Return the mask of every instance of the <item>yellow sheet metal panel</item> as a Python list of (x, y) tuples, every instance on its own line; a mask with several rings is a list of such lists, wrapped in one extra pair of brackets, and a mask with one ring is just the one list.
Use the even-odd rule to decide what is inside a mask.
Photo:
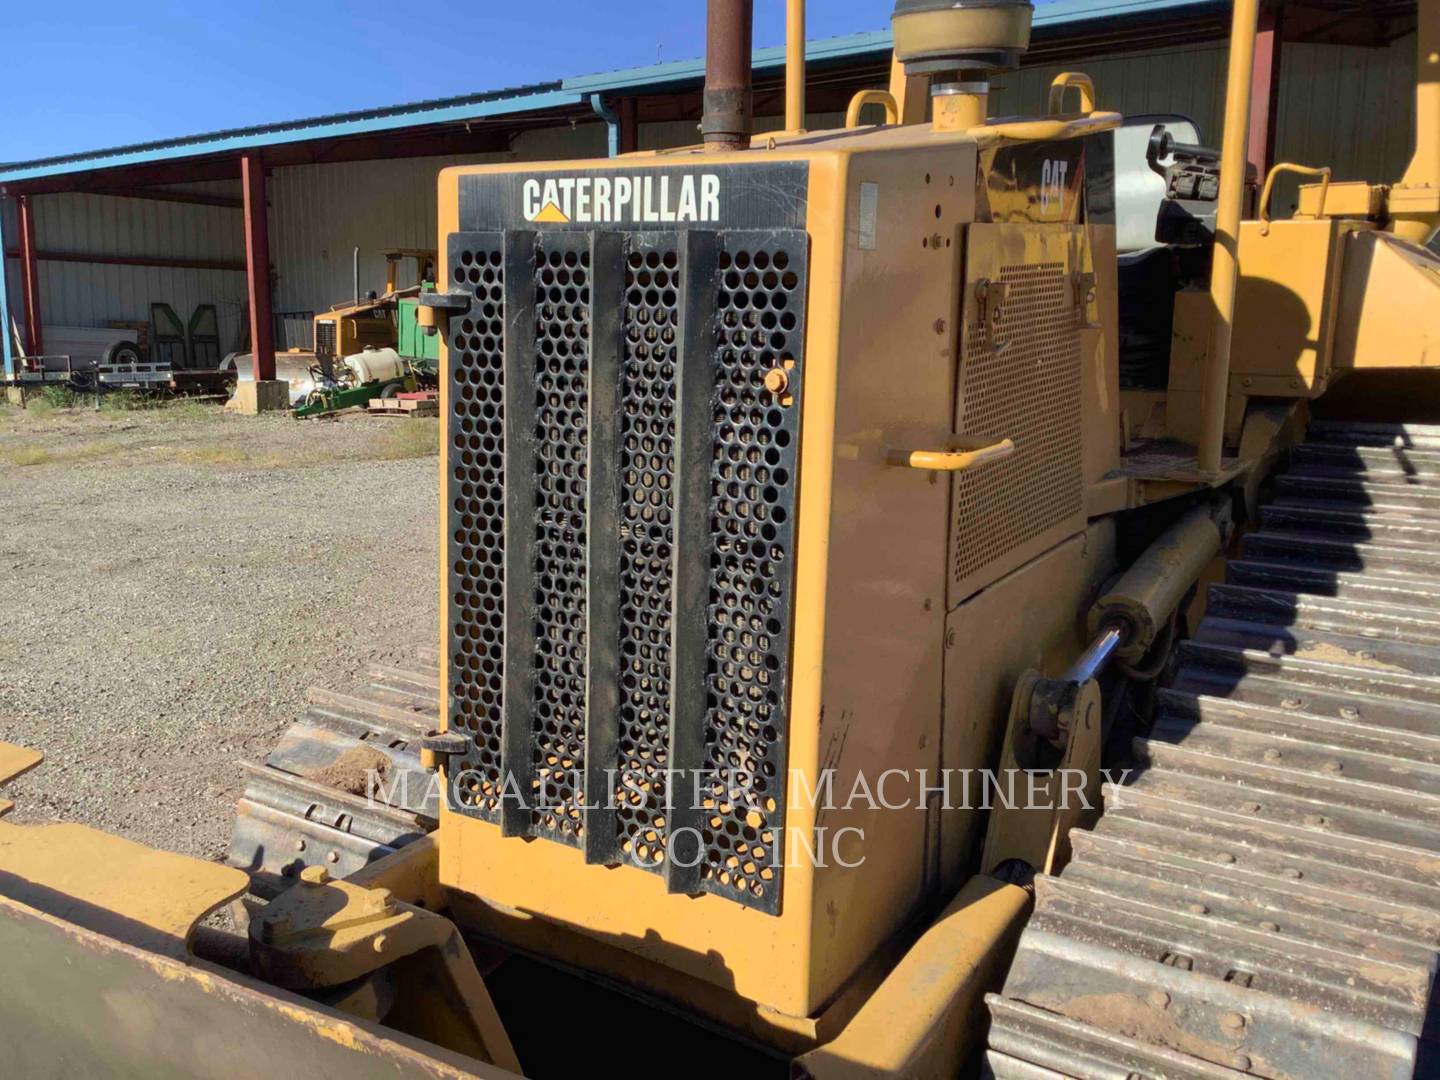
[(1378, 219), (1384, 215), (1389, 187), (1358, 180), (1326, 185), (1306, 184), (1300, 188), (1296, 217), (1315, 218), (1321, 216), (1369, 219)]
[(0, 894), (156, 953), (179, 957), (187, 955), (189, 939), (196, 924), (208, 914), (248, 891), (249, 876), (237, 869), (150, 848), (76, 824), (21, 826), (0, 823)]
[(1336, 369), (1368, 369), (1440, 366), (1440, 258), (1427, 250), (1382, 233), (1358, 232), (1345, 237), (1344, 266), (1335, 347)]
[(971, 879), (907, 953), (836, 1039), (797, 1059), (796, 1075), (814, 1080), (877, 1080), (896, 1077), (958, 1076), (976, 1048), (983, 1026), (977, 1022), (983, 994), (997, 985), (1032, 904), (1027, 890), (979, 875)]
[(1340, 239), (1351, 224), (1323, 219), (1319, 221), (1243, 222), (1239, 237), (1240, 278), (1236, 300), (1234, 345), (1230, 368), (1231, 392), (1254, 396), (1313, 397), (1322, 394), (1328, 383), (1341, 276)]

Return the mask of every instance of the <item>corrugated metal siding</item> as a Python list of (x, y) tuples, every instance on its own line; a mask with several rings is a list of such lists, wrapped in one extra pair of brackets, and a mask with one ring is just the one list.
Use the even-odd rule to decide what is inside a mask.
[[(1287, 44), (1282, 54), (1282, 85), (1278, 119), (1277, 160), (1316, 166), (1331, 165), (1337, 180), (1397, 181), (1403, 174), (1414, 152), (1416, 37), (1410, 34), (1385, 48), (1370, 49), (1327, 45)], [(1288, 216), (1294, 208), (1299, 180), (1281, 178), (1274, 201), (1277, 216)]]
[(360, 283), (362, 292), (382, 289), (385, 282), (384, 248), (435, 248), (436, 240), (438, 171), (449, 165), (605, 156), (607, 138), (602, 123), (531, 130), (517, 139), (508, 153), (285, 167), (275, 169), (269, 180), (271, 257), (278, 273), (274, 302), (275, 311), (322, 311), (352, 295), (352, 249), (361, 248)]
[[(43, 251), (244, 261), (243, 214), (237, 209), (93, 195), (63, 194), (39, 196), (33, 200), (37, 248)], [(223, 343), (228, 350), (238, 329), (246, 292), (244, 272), (39, 261), (41, 312), (45, 325), (101, 327), (112, 321), (145, 322), (151, 301), (168, 302), (185, 321), (199, 302), (218, 305)], [(7, 277), (12, 317), (22, 322), (18, 260), (9, 260)], [(186, 185), (185, 190), (238, 196), (238, 184), (220, 182)], [(19, 245), (14, 203), (5, 206), (5, 238), (10, 247)]]
[(1049, 89), (1055, 77), (1063, 71), (1078, 70), (1090, 75), (1097, 87), (1098, 107), (1131, 115), (1149, 113), (1185, 113), (1197, 122), (1206, 139), (1217, 145), (1224, 111), (1224, 84), (1228, 49), (1220, 45), (1149, 51), (1077, 61), (1065, 65), (1028, 67), (996, 77), (992, 85), (991, 112), (994, 116), (1043, 115), (1047, 107)]

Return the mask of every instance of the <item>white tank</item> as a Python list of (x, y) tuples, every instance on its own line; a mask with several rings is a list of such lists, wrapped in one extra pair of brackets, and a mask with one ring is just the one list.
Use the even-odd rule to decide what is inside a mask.
[(398, 353), (392, 348), (366, 348), (362, 353), (345, 357), (343, 363), (352, 374), (357, 384), (362, 384), (403, 378), (405, 374), (404, 362)]

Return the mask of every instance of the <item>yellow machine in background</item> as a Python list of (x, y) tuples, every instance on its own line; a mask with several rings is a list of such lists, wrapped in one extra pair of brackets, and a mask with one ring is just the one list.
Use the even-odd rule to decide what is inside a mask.
[[(1269, 220), (1270, 176), (1256, 221), (1241, 221), (1255, 0), (1236, 2), (1223, 148), (1210, 151), (1157, 124), (1144, 160), (1129, 160), (1088, 76), (1060, 75), (1039, 118), (989, 118), (988, 79), (1027, 50), (1032, 6), (1022, 0), (898, 0), (892, 85), (857, 96), (844, 131), (803, 131), (803, 5), (793, 1), (786, 131), (751, 139), (748, 2), (712, 0), (703, 147), (594, 161), (454, 167), (440, 173), (438, 286), (419, 295), (420, 321), (442, 338), (441, 642), (432, 667), (384, 675), (374, 699), (329, 699), (246, 786), (230, 868), (201, 865), (71, 826), (0, 827), (0, 1030), (24, 1067), (253, 1076), (283, 1063), (332, 1075), (567, 1075), (619, 1061), (657, 1075), (950, 1076), (982, 1066), (997, 1077), (1408, 1076), (1422, 1062), (1440, 916), (1434, 884), (1440, 729), (1440, 428), (1430, 428), (1440, 336), (1440, 260), (1424, 246), (1440, 224), (1440, 2), (1421, 1), (1415, 162), (1398, 185), (1338, 184), (1322, 166), (1277, 165), (1312, 176), (1293, 221)], [(190, 947), (195, 922), (249, 889), (248, 957), (222, 965)], [(319, 766), (369, 754), (386, 790), (326, 789)], [(1160, 173), (1160, 208), (1116, 203), (1118, 173)], [(1159, 317), (1161, 346), (1138, 354), (1121, 327)], [(439, 710), (440, 728), (420, 736), (401, 702)], [(427, 801), (398, 787), (428, 774), (440, 785)], [(887, 124), (860, 124), (866, 105), (884, 106)], [(12, 749), (9, 774), (35, 764)]]
[[(360, 296), (357, 273), (355, 298), (349, 304), (341, 303), (314, 317), (313, 349), (316, 359), (323, 364), (363, 352), (367, 348), (393, 348), (398, 344), (397, 299), (417, 296), (425, 284), (434, 280), (436, 259), (434, 250), (416, 249), (389, 249), (384, 252), (387, 271), (385, 291), (379, 295)], [(414, 272), (410, 284), (400, 287), (399, 265), (406, 260), (414, 260)]]

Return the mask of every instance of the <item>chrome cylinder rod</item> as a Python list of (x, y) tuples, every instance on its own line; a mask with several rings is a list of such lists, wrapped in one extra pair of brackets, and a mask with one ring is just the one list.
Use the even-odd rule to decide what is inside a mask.
[(1122, 635), (1120, 626), (1111, 625), (1105, 628), (1076, 660), (1062, 679), (1081, 685), (1096, 677), (1107, 666), (1121, 643)]

